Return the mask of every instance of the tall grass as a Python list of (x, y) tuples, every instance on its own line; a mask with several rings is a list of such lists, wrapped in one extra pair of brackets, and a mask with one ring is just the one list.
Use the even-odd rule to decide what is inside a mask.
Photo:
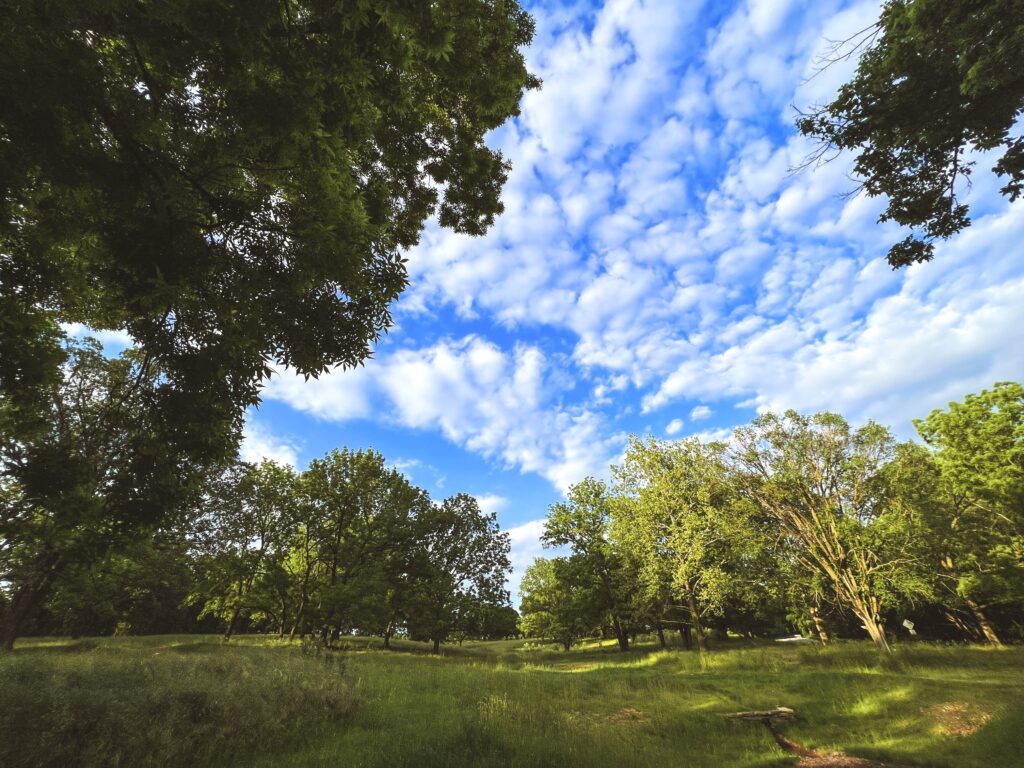
[(233, 762), (269, 749), (280, 750), (297, 730), (310, 736), (341, 723), (352, 716), (356, 702), (353, 683), (339, 664), (256, 648), (222, 648), (218, 642), (157, 644), (108, 641), (77, 643), (60, 647), (23, 649), (0, 658), (0, 762), (6, 768), (27, 766), (178, 766)]
[[(424, 644), (396, 641), (397, 651), (383, 652), (377, 639), (347, 638), (344, 649), (306, 657), (297, 645), (246, 637), (227, 645), (195, 638), (101, 640), (100, 644), (27, 646), (0, 663), (0, 765), (338, 766), (346, 768), (408, 768), (573, 766), (626, 768), (657, 765), (760, 768), (793, 764), (761, 726), (723, 718), (724, 713), (783, 705), (795, 708), (800, 719), (783, 727), (788, 737), (807, 746), (908, 765), (954, 768), (1024, 765), (1024, 649), (992, 650), (905, 644), (890, 659), (864, 643), (844, 643), (828, 648), (726, 643), (707, 654), (655, 648), (653, 642), (625, 655), (598, 643), (566, 652), (526, 647), (521, 642), (469, 643), (433, 657)], [(30, 733), (14, 750), (7, 734)]]

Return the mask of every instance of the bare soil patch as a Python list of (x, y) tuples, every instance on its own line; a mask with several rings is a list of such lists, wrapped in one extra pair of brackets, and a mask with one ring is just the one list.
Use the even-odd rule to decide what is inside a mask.
[(612, 714), (608, 717), (609, 721), (615, 724), (620, 725), (633, 724), (646, 721), (650, 718), (643, 712), (634, 708), (629, 707), (625, 707)]
[(934, 721), (936, 730), (943, 735), (962, 737), (969, 736), (981, 729), (991, 718), (991, 713), (963, 702), (952, 702), (945, 704), (938, 704), (922, 709), (923, 713), (927, 715)]

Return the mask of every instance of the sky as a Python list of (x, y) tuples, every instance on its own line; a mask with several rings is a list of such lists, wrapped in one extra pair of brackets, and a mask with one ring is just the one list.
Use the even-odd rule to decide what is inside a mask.
[(766, 410), (839, 411), (854, 423), (875, 418), (904, 438), (913, 437), (912, 419), (1001, 380), (1020, 380), (1024, 371), (1024, 205), (1007, 203), (982, 156), (966, 199), (972, 210), (973, 226), (937, 248), (935, 261), (894, 272), (883, 257), (904, 232), (876, 221), (885, 201), (857, 196), (846, 156), (816, 169), (793, 172), (812, 148), (794, 129), (795, 110), (827, 102), (852, 71), (853, 61), (820, 69), (828, 45), (870, 25), (878, 16), (880, 2), (757, 0), (736, 3), (681, 0), (614, 0), (605, 4), (548, 2), (529, 5), (538, 32), (525, 57), (544, 87), (525, 96), (521, 115), (487, 137), (513, 164), (503, 195), (505, 212), (483, 238), (453, 234), (429, 222), (418, 246), (407, 253), (411, 285), (393, 308), (395, 323), (365, 366), (308, 382), (284, 370), (270, 381), (246, 425), (243, 459), (271, 458), (301, 467), (335, 447), (374, 448), (438, 500), (458, 492), (472, 493), (512, 536), (513, 595), (522, 570), (538, 555), (546, 508), (586, 475), (608, 477), (631, 433), (661, 437), (720, 436)]

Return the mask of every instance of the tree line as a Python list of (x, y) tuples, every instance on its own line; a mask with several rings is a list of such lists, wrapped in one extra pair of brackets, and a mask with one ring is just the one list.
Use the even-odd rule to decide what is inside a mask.
[(451, 637), (502, 637), (517, 632), (505, 585), (509, 567), (509, 535), (500, 531), (495, 515), (483, 513), (474, 497), (460, 493), (436, 503), (374, 451), (334, 450), (299, 472), (273, 462), (205, 464), (195, 461), (173, 441), (173, 425), (147, 421), (134, 406), (159, 385), (160, 371), (145, 368), (135, 349), (111, 359), (94, 342), (70, 343), (63, 379), (46, 394), (40, 430), (30, 441), (5, 440), (2, 445), (0, 532), (0, 628), (6, 648), (24, 633), (81, 634), (140, 632), (223, 631), (226, 640), (239, 630), (273, 631), (290, 637), (314, 635), (327, 642), (351, 632), (380, 634), (388, 641), (397, 632), (438, 645)]
[(667, 629), (678, 629), (686, 646), (707, 649), (710, 635), (773, 635), (795, 629), (828, 642), (833, 636), (867, 636), (885, 650), (894, 636), (972, 640), (995, 644), (1024, 640), (1024, 386), (1004, 381), (914, 422), (923, 442), (897, 442), (889, 429), (871, 421), (855, 429), (839, 414), (764, 413), (723, 441), (677, 440), (633, 437), (609, 484), (589, 477), (570, 489), (566, 500), (551, 505), (542, 538), (546, 546), (567, 548), (564, 556), (537, 559), (521, 580), (521, 630), (527, 635), (561, 643), (567, 650), (581, 638), (602, 634), (615, 637), (624, 651), (638, 632), (656, 632), (665, 646)]

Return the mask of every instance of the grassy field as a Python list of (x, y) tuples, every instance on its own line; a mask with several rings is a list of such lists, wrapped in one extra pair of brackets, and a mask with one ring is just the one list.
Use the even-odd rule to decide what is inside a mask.
[(194, 765), (439, 767), (444, 766), (783, 766), (795, 763), (759, 724), (724, 719), (723, 713), (785, 705), (796, 710), (800, 720), (781, 726), (787, 737), (807, 747), (911, 765), (957, 768), (1024, 765), (1024, 650), (903, 645), (888, 659), (865, 643), (845, 643), (828, 649), (774, 645), (721, 646), (707, 655), (642, 646), (628, 655), (597, 645), (566, 653), (529, 647), (519, 641), (465, 644), (434, 658), (416, 643), (398, 642), (396, 651), (382, 651), (379, 640), (352, 640), (345, 651), (309, 653), (294, 645), (249, 636), (225, 646), (215, 637), (159, 637), (69, 641), (26, 641), (0, 661), (0, 766)]

